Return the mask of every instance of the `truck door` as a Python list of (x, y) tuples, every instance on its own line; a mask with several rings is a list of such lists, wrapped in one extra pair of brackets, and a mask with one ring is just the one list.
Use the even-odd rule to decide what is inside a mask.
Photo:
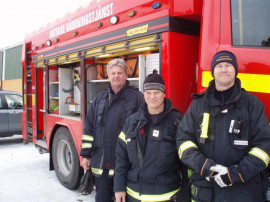
[(46, 69), (44, 68), (37, 68), (36, 73), (36, 110), (35, 110), (37, 115), (36, 126), (37, 133), (36, 131), (37, 136), (36, 138), (37, 140), (43, 138), (44, 136), (44, 117), (46, 112), (45, 105), (45, 85)]

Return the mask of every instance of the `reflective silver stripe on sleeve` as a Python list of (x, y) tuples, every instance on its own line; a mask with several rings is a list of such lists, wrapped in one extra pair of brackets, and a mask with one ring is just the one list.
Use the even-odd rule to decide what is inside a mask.
[(249, 150), (249, 154), (250, 154), (262, 160), (266, 165), (266, 167), (268, 166), (269, 162), (269, 155), (261, 149), (256, 147), (254, 148), (252, 148), (250, 152)]
[(93, 136), (87, 135), (83, 134), (85, 135), (82, 135), (82, 140), (87, 141), (93, 142), (94, 139)]
[(178, 153), (181, 160), (183, 153), (183, 152), (190, 148), (198, 148), (196, 144), (191, 141), (187, 141), (183, 143), (182, 143), (180, 147), (179, 148), (179, 149)]
[(82, 149), (88, 148), (92, 148), (92, 143), (83, 143), (82, 145)]

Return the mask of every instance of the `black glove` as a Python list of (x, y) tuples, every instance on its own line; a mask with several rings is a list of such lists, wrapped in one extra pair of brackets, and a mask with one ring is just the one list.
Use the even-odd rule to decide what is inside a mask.
[(182, 186), (179, 192), (178, 192), (172, 196), (171, 197), (171, 201), (176, 202), (190, 202), (191, 200), (191, 184), (189, 180), (186, 185), (185, 183), (185, 186)]
[(91, 169), (90, 169), (86, 171), (82, 177), (80, 183), (80, 187), (77, 189), (83, 193), (81, 194), (88, 195), (86, 194), (91, 194), (92, 191), (94, 186), (94, 177), (92, 173)]

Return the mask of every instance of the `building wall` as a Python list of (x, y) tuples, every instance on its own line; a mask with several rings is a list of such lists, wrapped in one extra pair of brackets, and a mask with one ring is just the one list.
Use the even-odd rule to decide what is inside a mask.
[(2, 83), (3, 87), (2, 85), (2, 90), (10, 90), (20, 92), (22, 93), (22, 79), (12, 79), (8, 80), (3, 80)]
[(21, 64), (21, 57), (23, 44), (19, 44), (17, 45), (13, 45), (15, 46), (5, 48), (0, 51), (0, 67), (1, 89), (4, 90), (12, 90), (20, 92), (22, 92), (22, 76), (23, 68)]
[(5, 51), (4, 58), (5, 62), (4, 65), (5, 69), (4, 70), (4, 80), (17, 79), (21, 79), (22, 77), (22, 71), (23, 69), (21, 63), (22, 45), (17, 45), (17, 46), (10, 48), (6, 49)]

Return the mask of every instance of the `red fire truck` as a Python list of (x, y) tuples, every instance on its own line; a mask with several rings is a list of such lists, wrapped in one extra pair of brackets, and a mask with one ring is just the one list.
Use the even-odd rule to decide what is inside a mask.
[(130, 0), (93, 0), (87, 5), (79, 9), (27, 36), (24, 45), (22, 54), (24, 97), (23, 128), (23, 138), (34, 143), (41, 153), (50, 152), (50, 169), (54, 169), (59, 180), (65, 187), (72, 189), (78, 186), (80, 177), (83, 173), (80, 163), (79, 153), (81, 144), (81, 137), (86, 114), (93, 98), (101, 91), (108, 87), (109, 83), (106, 77), (106, 65), (109, 60), (119, 57), (123, 58), (127, 61), (129, 68), (129, 82), (141, 91), (143, 81), (146, 75), (156, 68), (164, 78), (167, 89), (166, 96), (172, 100), (174, 107), (183, 112), (187, 109), (191, 101), (191, 93), (204, 91), (211, 79), (210, 65), (212, 57), (217, 51), (224, 50), (232, 51), (237, 57), (239, 65), (239, 72), (238, 76), (242, 81), (243, 87), (257, 96), (264, 102), (268, 117), (270, 117), (270, 30), (269, 22), (270, 16), (270, 0), (257, 1), (245, 0), (143, 0), (138, 1)]

